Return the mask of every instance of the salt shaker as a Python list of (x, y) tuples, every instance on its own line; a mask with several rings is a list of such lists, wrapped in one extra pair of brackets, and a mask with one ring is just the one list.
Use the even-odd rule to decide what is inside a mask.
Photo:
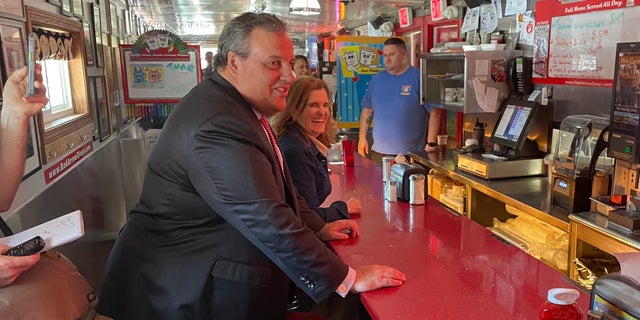
[(397, 202), (397, 191), (396, 184), (395, 180), (391, 179), (386, 180), (385, 189), (385, 200), (389, 201), (390, 202)]
[(410, 196), (409, 203), (415, 205), (421, 205), (425, 203), (424, 192), (425, 176), (422, 174), (413, 174), (409, 176), (410, 192)]

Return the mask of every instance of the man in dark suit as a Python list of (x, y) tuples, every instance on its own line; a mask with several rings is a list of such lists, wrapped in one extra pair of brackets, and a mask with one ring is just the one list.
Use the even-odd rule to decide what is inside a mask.
[(273, 15), (246, 13), (228, 22), (220, 37), (214, 74), (191, 90), (182, 100), (167, 121), (149, 159), (147, 172), (140, 199), (115, 243), (108, 262), (98, 313), (117, 319), (281, 319), (285, 317), (289, 278), (317, 302), (336, 292), (343, 296), (350, 292), (361, 292), (385, 286), (402, 285), (406, 276), (394, 268), (383, 266), (361, 266), (352, 270), (320, 241), (357, 236), (357, 225), (351, 220), (340, 220), (327, 224), (297, 195), (286, 165), (282, 163), (278, 148), (269, 141), (270, 128), (261, 119), (283, 110), (290, 85), (295, 79), (290, 65), (294, 59), (292, 42), (286, 31), (286, 25)]
[(212, 65), (213, 59), (213, 52), (209, 51), (207, 51), (205, 55), (205, 60), (207, 63), (206, 67), (202, 69), (202, 80), (204, 80), (212, 76), (213, 74), (213, 63)]

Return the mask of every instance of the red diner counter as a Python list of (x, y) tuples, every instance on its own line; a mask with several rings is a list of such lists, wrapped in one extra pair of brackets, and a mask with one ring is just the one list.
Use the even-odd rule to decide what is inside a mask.
[(429, 198), (424, 205), (410, 205), (406, 202), (390, 203), (384, 200), (381, 169), (367, 159), (356, 156), (355, 168), (341, 165), (330, 165), (333, 191), (327, 202), (355, 197), (362, 201), (362, 214), (352, 218), (359, 223), (360, 237), (339, 241), (333, 241), (329, 244), (345, 262), (354, 267), (359, 265), (378, 264), (393, 266), (406, 274), (408, 280), (401, 286), (381, 289), (361, 294), (361, 301), (372, 318), (385, 320), (392, 319), (538, 319), (538, 309), (546, 300), (547, 292), (550, 288), (563, 287), (578, 289), (581, 293), (578, 304), (585, 314), (589, 303), (589, 295), (569, 282), (564, 275), (517, 248), (504, 243), (493, 236), (491, 232), (467, 217), (455, 215), (440, 205), (439, 201)]

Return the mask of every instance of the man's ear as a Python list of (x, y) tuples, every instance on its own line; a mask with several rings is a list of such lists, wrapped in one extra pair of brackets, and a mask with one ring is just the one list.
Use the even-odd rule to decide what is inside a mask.
[(241, 58), (237, 53), (233, 51), (229, 51), (227, 54), (227, 68), (226, 66), (227, 71), (234, 75), (234, 76), (238, 74), (238, 70), (239, 68), (238, 63)]

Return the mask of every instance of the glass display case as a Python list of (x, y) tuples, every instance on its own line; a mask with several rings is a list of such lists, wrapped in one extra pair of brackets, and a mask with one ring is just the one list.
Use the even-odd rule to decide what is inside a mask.
[(450, 53), (438, 53), (422, 54), (421, 59), (421, 99), (424, 104), (430, 104), (453, 111), (469, 113), (494, 112), (498, 111), (503, 101), (510, 96), (508, 71), (509, 61), (513, 58), (524, 54), (519, 50), (506, 51), (474, 51)]

